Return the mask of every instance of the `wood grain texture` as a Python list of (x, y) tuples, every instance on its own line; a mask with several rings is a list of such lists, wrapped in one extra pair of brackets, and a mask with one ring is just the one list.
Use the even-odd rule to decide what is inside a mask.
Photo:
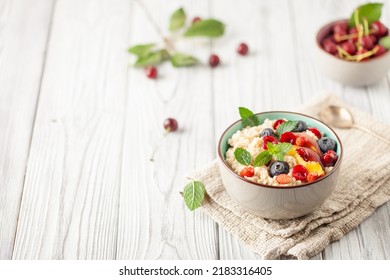
[(125, 0), (105, 1), (57, 1), (55, 9), (49, 48), (31, 146), (13, 258), (20, 259), (115, 259), (116, 245), (119, 195), (121, 156), (123, 137), (124, 106), (126, 98), (126, 84), (127, 62), (126, 46), (130, 25), (130, 2)]
[[(159, 78), (155, 81), (149, 81), (141, 70), (130, 68), (128, 78), (128, 96), (123, 155), (122, 175), (119, 214), (118, 245), (117, 259), (218, 259), (218, 237), (215, 223), (200, 211), (190, 212), (185, 206), (179, 193), (187, 181), (185, 177), (188, 172), (207, 163), (215, 157), (215, 141), (213, 133), (213, 110), (212, 73), (207, 67), (202, 65), (194, 68), (175, 69), (168, 63), (159, 67)], [(208, 1), (172, 1), (154, 0), (146, 2), (147, 6), (158, 25), (167, 30), (169, 15), (182, 4), (190, 18), (196, 15), (207, 16), (209, 12)], [(141, 30), (135, 23), (145, 21), (145, 15), (139, 5), (134, 7), (135, 16), (129, 44), (162, 41), (147, 21)], [(205, 62), (210, 51), (209, 40), (196, 40), (188, 39), (176, 43), (177, 50), (190, 53)], [(163, 137), (163, 120), (168, 117), (175, 117), (179, 123), (179, 131)], [(152, 151), (157, 144), (159, 148), (156, 153), (154, 163), (149, 160)]]
[(30, 143), (43, 65), (52, 9), (52, 1), (43, 1), (13, 0), (0, 2), (0, 126), (1, 130), (0, 137), (0, 259), (11, 259), (17, 224)]

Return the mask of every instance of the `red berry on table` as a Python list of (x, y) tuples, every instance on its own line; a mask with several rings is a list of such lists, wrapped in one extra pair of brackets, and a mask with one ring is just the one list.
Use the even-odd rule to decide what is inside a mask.
[(237, 49), (237, 52), (242, 55), (243, 55), (243, 56), (247, 54), (249, 50), (248, 45), (244, 43), (240, 43), (240, 44)]
[(387, 51), (386, 48), (381, 45), (378, 45), (374, 47), (378, 50), (375, 52), (375, 56), (379, 56), (386, 52)]
[(268, 150), (267, 143), (272, 142), (270, 143), (277, 144), (278, 142), (278, 141), (275, 137), (271, 136), (265, 136), (264, 138), (263, 136), (262, 142), (262, 146), (264, 150)]
[(374, 46), (374, 42), (372, 40), (371, 36), (365, 36), (361, 38), (361, 42), (360, 42), (363, 48), (368, 49), (366, 50), (371, 50)]
[(327, 38), (329, 39), (325, 39), (322, 44), (324, 49), (325, 49), (325, 51), (331, 54), (333, 54), (337, 53), (337, 50), (336, 43), (334, 43), (331, 39)]
[(145, 69), (145, 73), (148, 78), (152, 79), (156, 79), (157, 77), (158, 72), (156, 67), (152, 66), (147, 66)]
[(319, 175), (315, 172), (310, 172), (307, 176), (307, 180), (308, 182), (312, 182), (318, 179), (319, 177)]
[(312, 132), (319, 140), (322, 136), (320, 132), (317, 128), (311, 127), (313, 128), (308, 128), (308, 130)]
[(273, 125), (273, 128), (276, 130), (279, 125), (285, 122), (286, 122), (286, 121), (282, 119), (279, 119), (275, 121)]
[(291, 182), (292, 180), (292, 179), (289, 175), (285, 174), (280, 174), (275, 177), (276, 181), (280, 184), (287, 184)]
[(280, 137), (280, 142), (291, 143), (291, 144), (295, 144), (296, 139), (296, 135), (295, 137), (294, 133), (290, 132), (284, 132)]
[(304, 161), (308, 162), (310, 157), (308, 153), (305, 149), (301, 148), (297, 148), (296, 151), (301, 157)]
[(374, 34), (380, 37), (384, 36), (388, 33), (388, 29), (379, 21), (375, 21), (371, 24), (371, 28), (374, 30)]
[(250, 177), (254, 176), (254, 168), (250, 166), (246, 166), (248, 167), (243, 168), (240, 173), (240, 176), (245, 177)]
[(296, 139), (296, 145), (303, 147), (306, 147), (309, 142), (307, 138), (300, 136), (299, 135)]
[(347, 41), (343, 43), (342, 42), (341, 46), (345, 51), (351, 55), (354, 55), (355, 54), (357, 50), (355, 45), (354, 43), (350, 41)]
[(308, 173), (308, 170), (302, 165), (297, 165), (293, 167), (292, 171), (292, 175), (296, 180), (305, 181), (307, 177)]
[(213, 54), (212, 54), (209, 59), (209, 65), (212, 67), (217, 67), (215, 66), (219, 65), (220, 61), (219, 57), (217, 55)]
[(165, 130), (168, 132), (173, 132), (177, 130), (178, 129), (178, 125), (177, 121), (173, 118), (167, 118), (164, 122), (163, 127), (164, 125)]
[(338, 157), (335, 151), (331, 150), (328, 150), (327, 152), (323, 154), (321, 160), (325, 167), (335, 166), (334, 165), (336, 164)]
[(192, 24), (193, 24), (202, 20), (201, 18), (197, 16), (198, 17), (194, 17), (192, 20)]

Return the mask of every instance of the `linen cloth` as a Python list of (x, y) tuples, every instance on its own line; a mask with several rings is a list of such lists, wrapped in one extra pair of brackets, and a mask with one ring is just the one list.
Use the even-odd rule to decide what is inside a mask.
[[(339, 178), (335, 190), (319, 209), (314, 212), (303, 217), (290, 220), (279, 220), (265, 219), (240, 207), (226, 192), (221, 180), (217, 160), (213, 161), (207, 166), (193, 173), (192, 177), (202, 182), (205, 186), (207, 193), (201, 209), (243, 244), (265, 259), (277, 259), (284, 255), (295, 257), (299, 259), (308, 259), (322, 251), (328, 244), (339, 239), (373, 213), (377, 207), (390, 200), (390, 145), (359, 129), (353, 128), (351, 129), (335, 129), (342, 142), (344, 151)], [(334, 95), (327, 95), (301, 110), (305, 114), (318, 118), (318, 112), (324, 107), (330, 104), (344, 106), (352, 113), (355, 123), (368, 128), (385, 138), (390, 139), (390, 126), (384, 124), (366, 113), (345, 104)]]

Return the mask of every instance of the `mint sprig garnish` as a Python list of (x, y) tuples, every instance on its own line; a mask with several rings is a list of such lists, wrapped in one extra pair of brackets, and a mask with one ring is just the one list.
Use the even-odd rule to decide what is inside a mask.
[(296, 121), (286, 121), (278, 126), (275, 132), (275, 134), (278, 138), (279, 137), (285, 132), (289, 132), (291, 131), (297, 126), (298, 122)]
[[(356, 26), (360, 22), (363, 22), (364, 19), (367, 20), (368, 25), (369, 25), (373, 22), (380, 19), (382, 12), (383, 3), (368, 3), (358, 7), (353, 13), (350, 18), (349, 22), (349, 26), (352, 27)], [(359, 22), (356, 22), (357, 19)]]
[(194, 23), (188, 28), (184, 34), (185, 37), (193, 37), (200, 36), (213, 38), (221, 36), (224, 34), (225, 25), (221, 22), (215, 19), (206, 19)]
[(267, 150), (266, 150), (262, 152), (257, 156), (256, 157), (253, 164), (254, 167), (258, 167), (267, 164), (272, 158), (272, 154)]
[(235, 159), (241, 164), (247, 166), (251, 164), (252, 160), (251, 154), (245, 149), (243, 148), (236, 148), (234, 152)]
[(190, 181), (192, 182), (187, 183), (184, 188), (183, 193), (183, 194), (184, 201), (188, 209), (192, 211), (201, 206), (204, 199), (206, 190), (202, 182), (193, 180)]
[(184, 10), (183, 8), (179, 8), (171, 15), (170, 19), (170, 23), (169, 30), (172, 32), (177, 31), (183, 27), (184, 27), (186, 19), (186, 15)]
[(239, 113), (241, 117), (242, 126), (245, 128), (245, 127), (250, 126), (255, 126), (259, 125), (259, 121), (252, 111), (244, 107), (239, 107)]

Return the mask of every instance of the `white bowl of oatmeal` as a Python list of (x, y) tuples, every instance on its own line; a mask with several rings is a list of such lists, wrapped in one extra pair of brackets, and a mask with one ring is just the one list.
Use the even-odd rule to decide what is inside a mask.
[(342, 155), (342, 146), (339, 138), (331, 128), (317, 119), (299, 113), (274, 111), (256, 114), (233, 123), (222, 135), (219, 141), (218, 151), (221, 176), (224, 186), (231, 197), (246, 209), (258, 213), (261, 217), (273, 219), (290, 219), (302, 216), (312, 212), (320, 206), (331, 193), (335, 186), (338, 177)]

